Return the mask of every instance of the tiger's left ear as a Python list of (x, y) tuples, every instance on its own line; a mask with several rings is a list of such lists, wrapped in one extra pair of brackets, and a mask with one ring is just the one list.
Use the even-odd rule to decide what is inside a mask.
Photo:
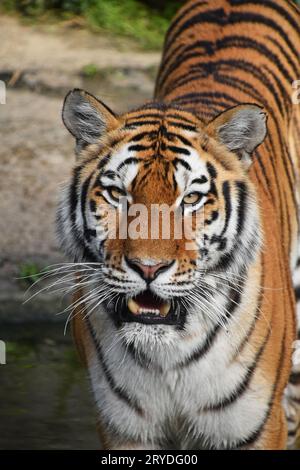
[(85, 145), (90, 144), (98, 143), (103, 135), (104, 135), (110, 130), (114, 129), (120, 124), (115, 114), (111, 111), (109, 107), (89, 93), (83, 90), (75, 89), (68, 93), (65, 99), (62, 112), (62, 118), (66, 127), (76, 140), (76, 153), (78, 154)]
[(226, 146), (228, 150), (237, 154), (239, 159), (243, 161), (247, 168), (252, 162), (251, 155), (255, 148), (261, 144), (265, 138), (267, 133), (267, 115), (260, 106), (249, 104), (245, 104), (236, 106), (227, 110), (219, 115), (207, 125), (206, 130), (207, 134), (211, 136)]

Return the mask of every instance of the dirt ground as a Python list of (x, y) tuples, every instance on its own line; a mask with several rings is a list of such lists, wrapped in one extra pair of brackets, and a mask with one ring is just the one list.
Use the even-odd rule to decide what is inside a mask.
[[(152, 98), (154, 77), (160, 54), (141, 51), (130, 41), (95, 35), (69, 22), (56, 26), (31, 26), (22, 24), (16, 19), (1, 15), (0, 20), (0, 79), (7, 84), (6, 104), (0, 104), (0, 166), (0, 319), (10, 321), (22, 321), (30, 319), (52, 318), (56, 300), (50, 296), (40, 297), (23, 308), (24, 283), (14, 279), (20, 275), (21, 267), (33, 262), (41, 268), (63, 259), (56, 242), (54, 230), (54, 215), (59, 188), (69, 175), (73, 160), (73, 140), (64, 127), (60, 117), (63, 98), (67, 91), (75, 87), (84, 88), (98, 96), (118, 113)], [(93, 73), (85, 72), (92, 67)]]

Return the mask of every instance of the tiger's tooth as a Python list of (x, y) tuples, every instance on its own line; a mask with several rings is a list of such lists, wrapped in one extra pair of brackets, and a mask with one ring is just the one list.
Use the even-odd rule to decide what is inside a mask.
[(169, 302), (164, 302), (161, 308), (160, 307), (160, 312), (159, 312), (162, 317), (168, 316), (166, 315), (169, 313), (170, 309), (171, 306)]
[(166, 317), (170, 310), (170, 303), (168, 302), (164, 302), (162, 306), (158, 309), (159, 308), (150, 308), (140, 307), (136, 301), (131, 298), (130, 297), (127, 304), (129, 311), (135, 315), (141, 315), (141, 314), (157, 316)]
[(139, 314), (139, 307), (137, 303), (131, 298), (128, 301), (128, 309), (135, 315)]

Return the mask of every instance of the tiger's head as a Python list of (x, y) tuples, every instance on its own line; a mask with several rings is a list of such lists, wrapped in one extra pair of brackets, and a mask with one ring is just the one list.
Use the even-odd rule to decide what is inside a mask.
[[(120, 116), (115, 115), (108, 107), (87, 92), (75, 90), (67, 95), (63, 109), (63, 122), (76, 140), (77, 161), (70, 181), (63, 194), (58, 213), (58, 231), (64, 251), (77, 261), (92, 266), (93, 270), (82, 275), (94, 305), (129, 332), (154, 328), (165, 334), (176, 329), (184, 329), (193, 319), (193, 313), (207, 310), (207, 299), (217, 287), (218, 276), (227, 272), (242, 274), (252, 260), (260, 245), (259, 212), (254, 189), (248, 175), (253, 151), (264, 140), (266, 133), (266, 115), (259, 106), (247, 104), (236, 106), (220, 114), (206, 125), (194, 114), (172, 104), (150, 103), (136, 110)], [(175, 233), (178, 227), (184, 228), (179, 236)], [(211, 282), (204, 284), (210, 275)]]

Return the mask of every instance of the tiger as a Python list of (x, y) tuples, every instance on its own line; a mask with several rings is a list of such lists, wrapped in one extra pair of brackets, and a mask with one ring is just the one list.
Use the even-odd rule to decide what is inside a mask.
[[(57, 214), (57, 231), (62, 248), (71, 261), (75, 290), (72, 306), (72, 322), (75, 344), (88, 371), (97, 411), (97, 427), (103, 449), (160, 450), (242, 449), (277, 450), (295, 446), (300, 421), (300, 368), (294, 358), (299, 332), (299, 312), (297, 325), (297, 302), (300, 298), (299, 208), (300, 106), (293, 102), (294, 84), (300, 77), (300, 11), (291, 0), (191, 0), (182, 6), (171, 23), (165, 39), (153, 100), (123, 114), (116, 114), (104, 103), (86, 91), (74, 88), (65, 98), (62, 114), (64, 124), (75, 140), (76, 163), (61, 196)], [(169, 237), (165, 237), (161, 227), (167, 217), (160, 211), (157, 237), (152, 236), (153, 219), (149, 216), (152, 207), (162, 205), (181, 212), (180, 225), (189, 219), (190, 229), (175, 237), (175, 217), (171, 213)], [(146, 215), (138, 220), (130, 209), (136, 205), (146, 208)], [(137, 227), (133, 237), (128, 235), (131, 223)]]

